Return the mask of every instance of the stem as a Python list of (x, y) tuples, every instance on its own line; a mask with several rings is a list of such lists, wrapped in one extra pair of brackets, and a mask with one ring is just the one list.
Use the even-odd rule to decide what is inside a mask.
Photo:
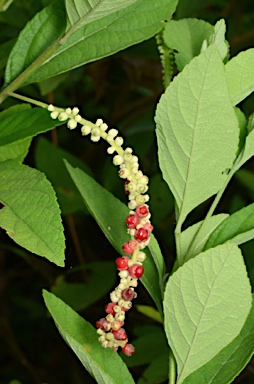
[(169, 357), (169, 384), (175, 384), (176, 378), (176, 362), (172, 351), (170, 348)]
[(36, 105), (45, 109), (49, 108), (47, 107), (49, 106), (45, 103), (32, 99), (28, 97), (17, 94), (13, 92), (8, 92), (7, 95), (21, 100), (29, 103), (32, 104)]
[(178, 220), (178, 224), (176, 225), (175, 232), (176, 251), (176, 256), (178, 265), (181, 266), (183, 263), (183, 259), (181, 251), (181, 224)]
[(42, 65), (61, 45), (60, 39), (58, 39), (39, 56), (35, 61), (22, 72), (19, 76), (0, 93), (0, 104), (7, 98), (8, 94), (9, 93), (14, 91), (32, 75), (38, 68), (42, 66)]
[(194, 251), (201, 236), (202, 239), (202, 236), (210, 217), (212, 216), (222, 196), (230, 181), (234, 174), (238, 169), (238, 165), (237, 167), (238, 161), (237, 160), (231, 169), (225, 182), (222, 188), (217, 194), (208, 212), (199, 229), (196, 235), (193, 240), (188, 252), (185, 256), (186, 260), (187, 259), (191, 258)]

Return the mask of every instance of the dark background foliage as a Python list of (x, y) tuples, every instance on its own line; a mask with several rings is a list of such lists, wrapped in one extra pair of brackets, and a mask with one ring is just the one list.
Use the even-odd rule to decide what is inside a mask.
[[(116, 253), (106, 240), (97, 225), (88, 213), (66, 173), (59, 159), (62, 155), (56, 151), (60, 148), (70, 153), (86, 165), (80, 165), (106, 188), (125, 202), (122, 182), (117, 176), (117, 172), (105, 150), (105, 143), (94, 144), (80, 137), (78, 133), (59, 128), (34, 139), (25, 163), (35, 167), (44, 172), (54, 185), (62, 209), (67, 242), (66, 257), (66, 267), (61, 269), (46, 261), (20, 248), (11, 241), (4, 232), (0, 232), (0, 384), (13, 383), (42, 383), (58, 384), (71, 383), (94, 383), (58, 333), (42, 301), (41, 290), (45, 288), (62, 297), (92, 324), (103, 315), (103, 307), (107, 302), (108, 293), (116, 280), (114, 264)], [(174, 217), (172, 197), (160, 174), (157, 161), (153, 116), (156, 104), (163, 89), (160, 61), (154, 38), (112, 56), (77, 69), (53, 79), (56, 88), (52, 89), (52, 80), (28, 86), (22, 89), (23, 94), (61, 106), (79, 106), (84, 116), (93, 121), (102, 116), (114, 127), (118, 127), (124, 138), (127, 146), (131, 146), (140, 157), (143, 170), (150, 178), (151, 209), (156, 236), (160, 244), (169, 270), (174, 260), (174, 244), (173, 239)], [(181, 0), (174, 18), (193, 17), (201, 18), (213, 24), (222, 17), (227, 20), (227, 36), (233, 55), (246, 48), (253, 47), (254, 37), (254, 4), (252, 0), (214, 0), (194, 1)], [(149, 362), (161, 354), (162, 367), (167, 347), (159, 324), (142, 315), (135, 309), (128, 314), (128, 333), (139, 342), (140, 355), (126, 360), (137, 382)], [(36, 12), (48, 4), (50, 0), (32, 1), (14, 0), (8, 11), (0, 13), (0, 44), (7, 42), (0, 53), (0, 70), (3, 75), (7, 54), (11, 49), (20, 31)], [(233, 212), (252, 202), (254, 197), (254, 165), (253, 160), (239, 172), (231, 183), (217, 212)], [(254, 283), (253, 241), (242, 246), (250, 278)], [(254, 382), (253, 361), (234, 382), (243, 384)], [(204, 202), (187, 221), (186, 226), (202, 218), (209, 202)], [(140, 286), (137, 304), (154, 305), (145, 290)], [(242, 107), (247, 116), (253, 109), (254, 96), (247, 98)], [(144, 351), (148, 356), (146, 363), (140, 357)], [(8, 98), (5, 108), (16, 102)]]

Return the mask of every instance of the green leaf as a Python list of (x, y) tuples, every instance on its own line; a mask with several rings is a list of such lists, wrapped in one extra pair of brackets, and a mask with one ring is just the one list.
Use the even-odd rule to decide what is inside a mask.
[(247, 136), (245, 140), (245, 144), (239, 156), (237, 163), (237, 170), (252, 157), (253, 157), (254, 153), (254, 130), (252, 130)]
[(0, 113), (0, 146), (4, 146), (24, 139), (31, 138), (39, 134), (47, 131), (52, 129), (57, 126), (61, 125), (64, 123), (57, 120), (53, 120), (50, 116), (50, 113), (45, 109), (38, 107), (32, 109), (19, 111), (8, 111), (14, 113), (8, 113), (8, 116), (5, 115), (5, 111)]
[(66, 24), (66, 18), (63, 0), (57, 0), (35, 15), (33, 19), (29, 21), (25, 27), (21, 32), (15, 45), (9, 57), (5, 73), (5, 86), (9, 84), (31, 64), (45, 51), (64, 33)]
[[(17, 141), (6, 145), (0, 146), (0, 162), (13, 159), (17, 160), (21, 162), (23, 161), (28, 152), (29, 147), (31, 142), (31, 138), (25, 138), (27, 139)], [(2, 122), (9, 116), (12, 116), (13, 114), (17, 114), (17, 116), (20, 112), (25, 111), (30, 109), (30, 105), (26, 104), (18, 104), (6, 109), (0, 113), (0, 127)]]
[(32, 138), (28, 138), (23, 140), (22, 140), (3, 146), (0, 147), (0, 162), (2, 162), (8, 160), (16, 160), (22, 163), (27, 154), (31, 143)]
[(170, 20), (166, 25), (163, 33), (163, 37), (168, 47), (177, 51), (175, 54), (175, 58), (178, 70), (182, 71), (186, 64), (187, 64), (196, 56), (200, 54), (203, 41), (207, 39), (207, 42), (214, 33), (214, 26), (207, 22), (193, 18), (193, 19)]
[(254, 91), (254, 74), (253, 70), (254, 64), (254, 47), (238, 54), (237, 56), (233, 58), (227, 63), (225, 67), (227, 83), (228, 88), (229, 92), (233, 105), (238, 104)]
[(63, 159), (68, 160), (73, 166), (78, 167), (88, 173), (91, 173), (87, 165), (70, 153), (60, 148), (55, 146), (45, 139), (43, 137), (38, 139), (35, 154), (35, 160), (36, 168), (45, 174), (48, 179), (52, 184), (57, 196), (61, 210), (64, 215), (80, 211), (87, 213), (83, 200), (78, 190), (66, 169)]
[(136, 305), (136, 309), (139, 310), (137, 311), (152, 319), (159, 323), (163, 324), (163, 320), (159, 312), (154, 308), (148, 305)]
[(107, 348), (106, 349), (102, 348), (98, 340), (98, 335), (90, 323), (85, 320), (59, 299), (52, 294), (44, 290), (43, 295), (46, 305), (61, 335), (66, 342), (77, 356), (83, 365), (87, 370), (95, 379), (98, 384), (120, 384), (118, 383), (134, 384), (132, 377), (124, 363), (117, 353)]
[(38, 83), (38, 86), (40, 90), (40, 94), (43, 96), (44, 96), (53, 91), (57, 89), (57, 87), (65, 81), (68, 77), (68, 73), (62, 73), (64, 74), (57, 75), (49, 79), (44, 80)]
[(67, 15), (67, 32), (70, 27), (75, 26), (76, 30), (77, 29), (86, 24), (90, 23), (107, 16), (111, 14), (119, 11), (131, 5), (138, 0), (120, 0), (112, 3), (112, 0), (65, 0), (65, 4)]
[(0, 3), (0, 12), (2, 12), (6, 11), (13, 1), (14, 0), (1, 0)]
[[(101, 186), (93, 179), (77, 168), (73, 168), (69, 163), (65, 161), (67, 169), (80, 192), (91, 214), (97, 222), (106, 237), (119, 253), (122, 254), (122, 245), (129, 240), (126, 229), (125, 218), (129, 213), (128, 207)], [(147, 257), (144, 263), (145, 272), (141, 279), (142, 282), (153, 299), (161, 313), (162, 278), (164, 276), (158, 271), (157, 266), (164, 265), (164, 261), (160, 253), (150, 253), (146, 248), (145, 250)], [(159, 247), (154, 237), (151, 235), (151, 245), (152, 249), (158, 249)]]
[(253, 341), (254, 339), (254, 304), (246, 321), (239, 335), (226, 347), (219, 352), (212, 360), (196, 371), (184, 380), (184, 384), (193, 384), (197, 383), (202, 384), (216, 384), (231, 383), (238, 375), (247, 364), (253, 355), (254, 351)]
[(226, 27), (225, 21), (223, 18), (216, 23), (214, 28), (215, 32), (210, 38), (209, 40), (209, 44), (215, 44), (217, 47), (219, 51), (220, 55), (223, 61), (225, 59), (229, 52), (229, 45), (226, 41), (225, 39)]
[(234, 107), (234, 110), (236, 114), (238, 121), (240, 131), (239, 138), (239, 146), (238, 151), (236, 157), (237, 157), (243, 148), (244, 147), (247, 134), (249, 133), (248, 128), (247, 120), (244, 114), (241, 110), (240, 108)]
[[(116, 280), (116, 276), (115, 263), (111, 262), (97, 262), (93, 263), (86, 264), (86, 269), (90, 272), (88, 275), (88, 283), (84, 284), (80, 283), (70, 283), (65, 280), (63, 275), (59, 275), (53, 285), (51, 289), (52, 293), (64, 301), (68, 305), (78, 312), (85, 309), (106, 295), (113, 287)], [(105, 280), (105, 275), (107, 277)]]
[(236, 174), (235, 176), (238, 181), (245, 187), (247, 188), (250, 195), (253, 200), (254, 198), (254, 173), (247, 169), (240, 169)]
[(166, 288), (164, 300), (165, 328), (168, 340), (177, 362), (178, 384), (183, 383), (185, 378), (215, 357), (218, 353), (238, 336), (245, 322), (251, 307), (252, 300), (250, 283), (247, 276), (246, 269), (240, 250), (235, 244), (225, 244), (202, 253), (191, 259), (181, 267), (170, 277)]
[(227, 214), (219, 214), (209, 218), (205, 226), (203, 231), (202, 229), (198, 235), (198, 233), (203, 221), (201, 221), (189, 227), (184, 231), (182, 232), (181, 237), (181, 251), (185, 261), (189, 258), (185, 258), (192, 243), (195, 237), (198, 236), (198, 240), (195, 247), (192, 252), (190, 256), (193, 257), (203, 251), (207, 241), (210, 236), (219, 225), (222, 222), (230, 215)]
[(205, 247), (205, 249), (208, 249), (224, 243), (228, 241), (239, 245), (248, 241), (254, 238), (254, 203), (234, 213), (225, 219), (214, 231), (209, 238)]
[(157, 356), (145, 370), (142, 375), (142, 377), (138, 380), (137, 384), (158, 384), (163, 383), (168, 379), (169, 361), (169, 355), (168, 353), (164, 353), (164, 354)]
[(1, 185), (0, 196), (0, 200), (4, 207), (0, 211), (0, 226), (5, 229), (7, 233), (16, 243), (30, 251), (49, 260), (59, 266), (64, 266), (64, 258), (65, 242), (59, 207), (52, 187), (43, 174), (36, 170), (11, 160), (0, 164), (0, 181)]
[(174, 195), (179, 213), (179, 222), (181, 225), (188, 213), (204, 201), (219, 191), (222, 187), (227, 177), (226, 170), (232, 166), (238, 147), (239, 133), (238, 122), (228, 94), (223, 65), (216, 46), (212, 45), (200, 55), (192, 60), (173, 81), (162, 96), (157, 107), (155, 119), (157, 126), (158, 151), (160, 167), (164, 178)]
[(83, 26), (77, 29), (65, 43), (53, 53), (51, 57), (32, 75), (26, 83), (37, 82), (91, 62), (113, 54), (132, 45), (136, 44), (153, 36), (161, 30), (163, 26), (161, 21), (166, 18), (171, 18), (177, 4), (177, 0), (161, 0), (157, 3), (152, 0), (138, 0), (133, 4), (126, 8)]
[(4, 43), (0, 45), (0, 69), (3, 69), (7, 63), (8, 57), (13, 47), (16, 42), (16, 40), (18, 39), (14, 38), (10, 40), (9, 40)]

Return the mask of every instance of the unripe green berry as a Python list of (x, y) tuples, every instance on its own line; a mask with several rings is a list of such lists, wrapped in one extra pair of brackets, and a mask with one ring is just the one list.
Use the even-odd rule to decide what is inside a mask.
[(115, 152), (115, 148), (113, 147), (108, 147), (107, 150), (108, 155), (109, 154), (113, 154)]
[(61, 112), (58, 117), (59, 122), (60, 121), (64, 121), (68, 119), (68, 114), (65, 112)]
[(50, 115), (52, 119), (57, 119), (59, 114), (59, 112), (57, 111), (53, 111)]
[(97, 119), (95, 124), (99, 127), (103, 124), (103, 120), (101, 119)]
[(81, 127), (81, 131), (82, 135), (87, 135), (91, 133), (91, 127), (87, 125)]
[(102, 123), (100, 126), (100, 130), (104, 132), (108, 129), (108, 125), (106, 123)]
[(122, 146), (124, 141), (122, 137), (116, 137), (115, 142), (116, 145), (118, 146)]
[(80, 115), (76, 115), (75, 117), (75, 121), (80, 122), (82, 118)]
[(108, 136), (109, 135), (114, 138), (117, 136), (118, 132), (118, 130), (117, 130), (113, 128), (114, 129), (110, 129), (108, 132)]
[(145, 203), (145, 199), (144, 196), (139, 194), (139, 195), (136, 196), (135, 200), (138, 206), (139, 205), (144, 204)]
[(123, 164), (124, 160), (122, 156), (118, 155), (117, 155), (115, 156), (114, 156), (113, 160), (113, 164), (117, 166)]
[(79, 113), (79, 109), (76, 107), (75, 106), (72, 110), (72, 115), (75, 116)]
[(53, 112), (55, 109), (55, 107), (51, 104), (49, 104), (48, 107), (48, 111)]
[(77, 123), (74, 119), (70, 119), (67, 123), (67, 127), (71, 130), (76, 128), (77, 127)]
[(100, 140), (100, 136), (91, 136), (91, 141), (96, 142), (98, 142)]
[(138, 205), (136, 201), (135, 200), (131, 200), (128, 204), (129, 209), (135, 209), (137, 206)]

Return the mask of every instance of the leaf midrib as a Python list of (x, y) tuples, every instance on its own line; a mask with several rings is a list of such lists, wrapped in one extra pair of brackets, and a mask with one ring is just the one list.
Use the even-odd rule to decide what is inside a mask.
[(179, 221), (178, 226), (182, 224), (185, 218), (185, 212), (186, 198), (188, 194), (189, 186), (189, 181), (191, 174), (193, 161), (191, 161), (193, 153), (194, 153), (195, 149), (195, 144), (198, 126), (197, 128), (197, 122), (198, 120), (201, 103), (201, 96), (204, 91), (204, 84), (206, 81), (206, 76), (209, 66), (210, 66), (211, 54), (210, 55), (209, 60), (208, 60), (202, 85), (199, 96), (198, 102), (198, 106), (195, 119), (193, 136), (191, 148), (188, 165), (186, 181), (185, 183), (182, 201), (182, 204), (180, 210), (179, 217)]
[(209, 301), (213, 291), (213, 288), (227, 260), (231, 250), (233, 248), (233, 244), (227, 252), (227, 256), (224, 261), (216, 275), (211, 287), (205, 303), (203, 306), (203, 309), (196, 327), (196, 329), (193, 336), (192, 342), (189, 349), (187, 356), (185, 360), (185, 363), (181, 372), (177, 380), (177, 384), (179, 384), (182, 382), (181, 380), (184, 375), (188, 365), (189, 359), (190, 359), (192, 350), (194, 346), (199, 333), (199, 327), (202, 322), (205, 310), (207, 309), (207, 305)]

